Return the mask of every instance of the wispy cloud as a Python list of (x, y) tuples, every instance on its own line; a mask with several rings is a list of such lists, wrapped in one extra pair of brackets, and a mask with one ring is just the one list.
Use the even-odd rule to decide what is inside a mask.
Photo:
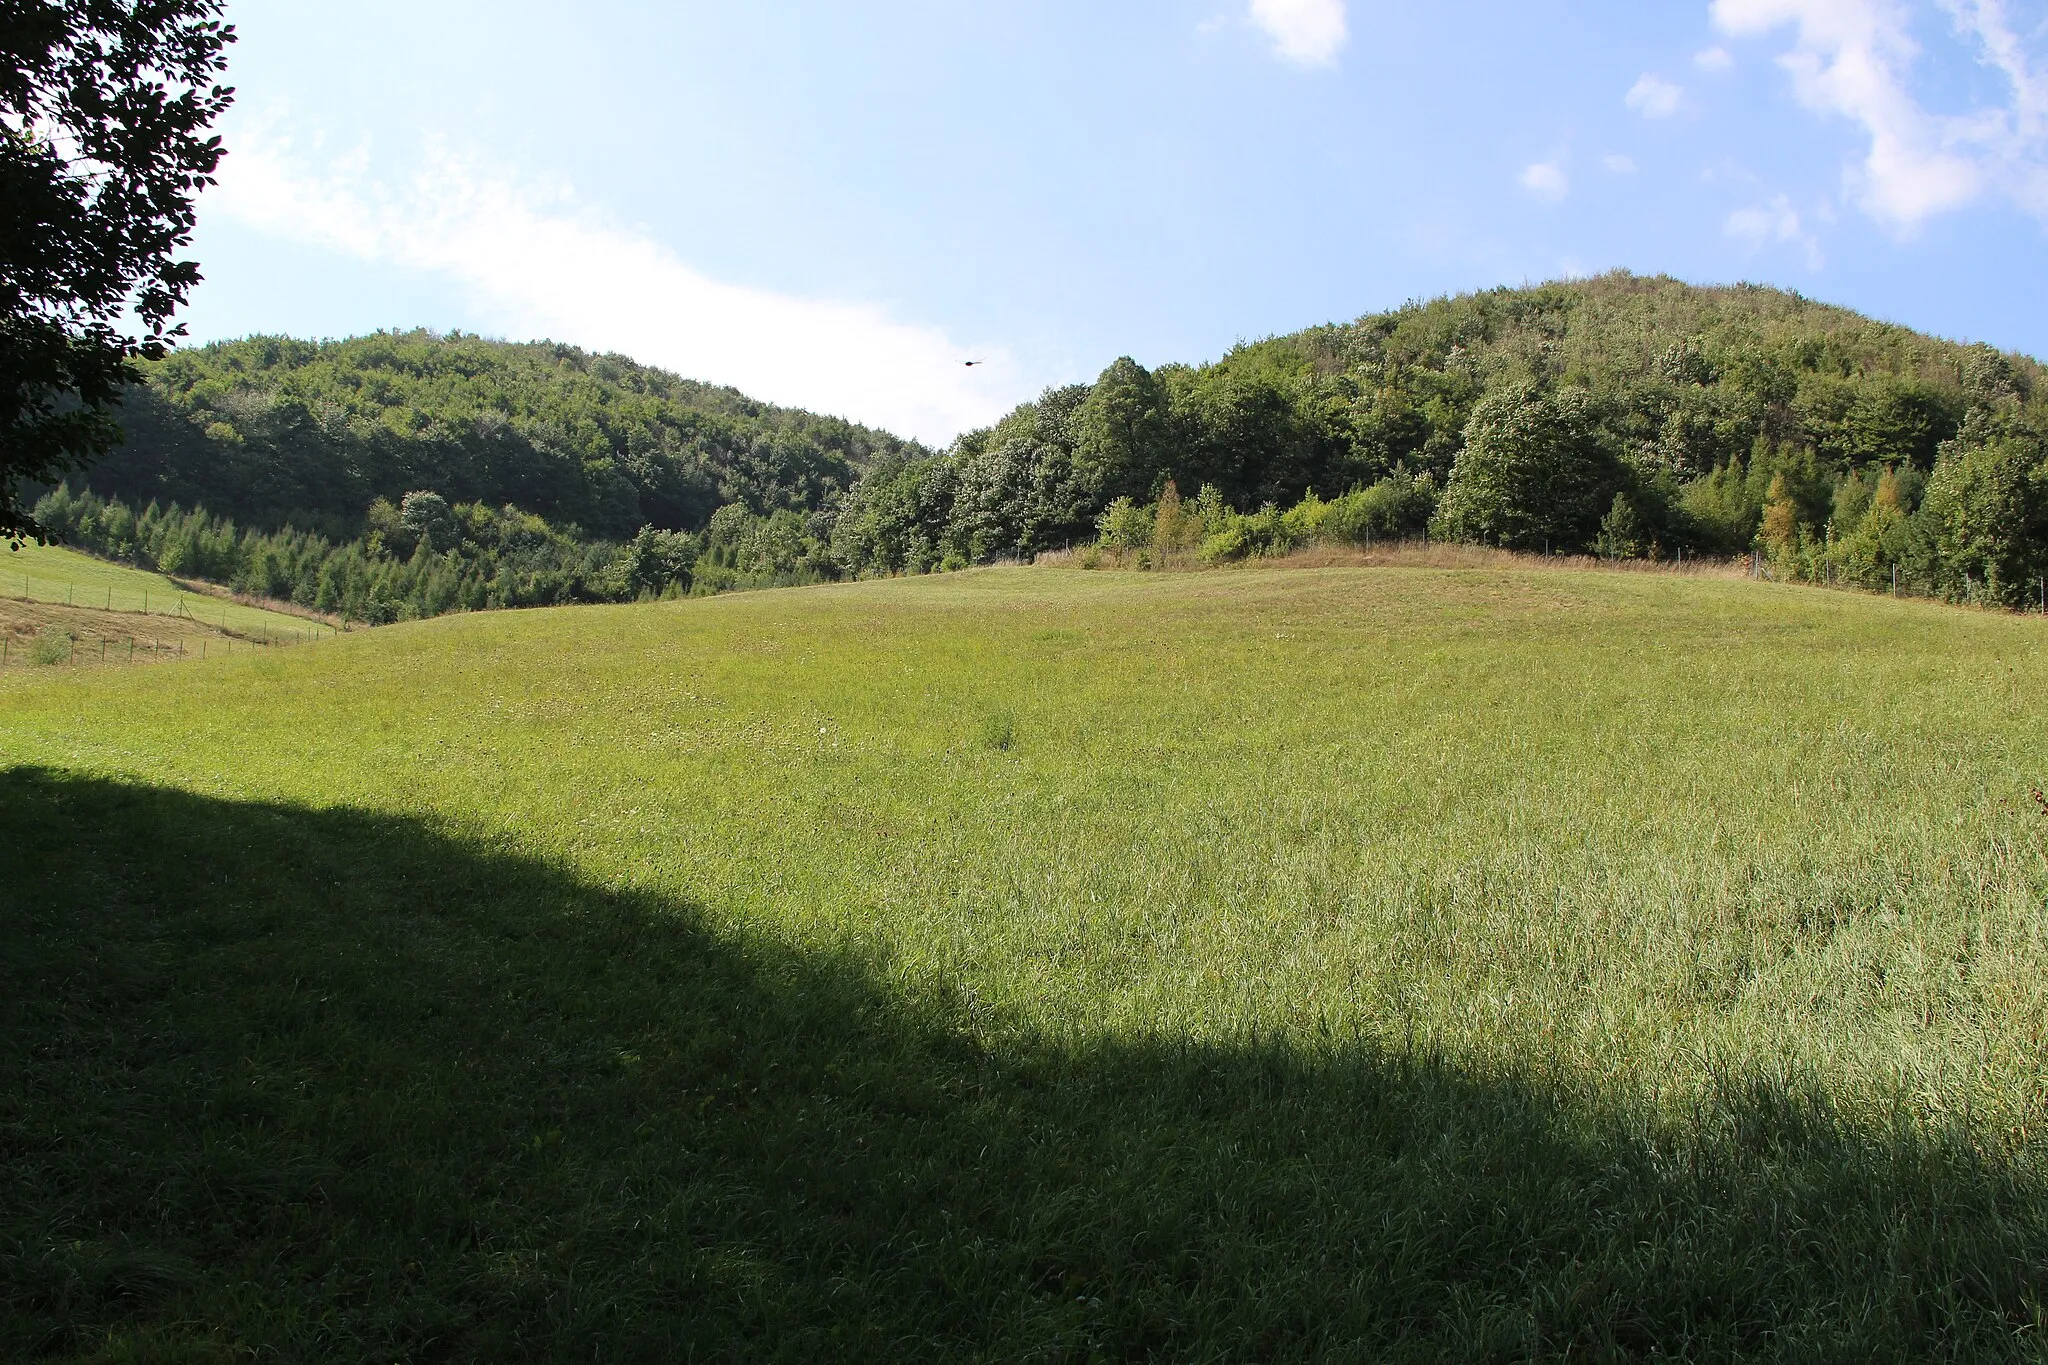
[(2039, 59), (2016, 34), (2001, 0), (1940, 0), (1959, 36), (1977, 49), (1980, 60), (2006, 78), (2008, 102), (1953, 115), (1930, 111), (1914, 93), (1911, 74), (1921, 51), (1911, 34), (1912, 12), (1899, 0), (1711, 0), (1714, 24), (1732, 37), (1759, 37), (1789, 26), (1794, 32), (1792, 47), (1778, 58), (1801, 102), (1810, 108), (1860, 123), (1869, 140), (1868, 152), (1849, 175), (1851, 192), (1867, 213), (1907, 231), (1936, 214), (1963, 207), (1994, 191), (2006, 194), (2048, 218), (2048, 85)]
[(1277, 53), (1284, 59), (1304, 66), (1327, 66), (1332, 64), (1348, 39), (1345, 0), (1251, 0), (1250, 15), (1252, 21), (1273, 39)]
[(1787, 196), (1779, 194), (1766, 203), (1740, 209), (1730, 214), (1724, 224), (1725, 234), (1744, 244), (1755, 254), (1771, 244), (1794, 244), (1802, 247), (1809, 268), (1819, 269), (1822, 264), (1818, 240), (1805, 230), (1799, 213), (1793, 208)]
[[(203, 207), (264, 232), (364, 260), (440, 277), (463, 289), (485, 330), (520, 338), (547, 338), (630, 356), (695, 379), (733, 385), (759, 398), (843, 416), (937, 443), (996, 418), (1035, 389), (1003, 348), (967, 348), (937, 328), (908, 323), (869, 303), (798, 297), (708, 279), (651, 236), (617, 224), (566, 188), (545, 188), (481, 171), (467, 159), (444, 152), (427, 154), (414, 177), (396, 180), (378, 176), (364, 152), (317, 162), (300, 154), (288, 138), (245, 126)], [(968, 357), (987, 362), (968, 370)]]
[(2030, 53), (2007, 17), (2003, 0), (1942, 0), (1960, 31), (1977, 42), (1983, 62), (1998, 71), (2005, 79), (2011, 93), (2011, 103), (1991, 116), (1984, 130), (2011, 177), (2014, 196), (2035, 213), (2048, 219), (2048, 58), (2040, 51), (2048, 37), (2048, 19), (2036, 24), (2033, 37), (2036, 50)]
[(1520, 184), (1533, 195), (1548, 202), (1557, 203), (1565, 199), (1570, 192), (1570, 178), (1557, 161), (1533, 163), (1523, 171), (1519, 178)]
[(1719, 73), (1729, 71), (1734, 65), (1734, 58), (1724, 47), (1712, 46), (1694, 54), (1693, 63), (1700, 71), (1711, 73)]
[(1625, 154), (1613, 153), (1603, 157), (1603, 164), (1610, 173), (1619, 174), (1634, 174), (1638, 168), (1636, 162)]
[(1650, 119), (1669, 118), (1679, 110), (1683, 97), (1683, 88), (1651, 73), (1643, 73), (1625, 95), (1625, 104)]

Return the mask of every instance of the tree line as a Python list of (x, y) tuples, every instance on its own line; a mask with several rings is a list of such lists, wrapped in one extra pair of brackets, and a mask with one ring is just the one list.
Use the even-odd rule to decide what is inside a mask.
[(761, 517), (736, 504), (721, 509), (701, 535), (645, 528), (625, 541), (594, 539), (514, 507), (451, 502), (432, 490), (407, 493), (397, 504), (377, 498), (364, 516), (365, 533), (341, 542), (294, 528), (268, 532), (199, 510), (150, 503), (141, 508), (66, 484), (42, 496), (32, 513), (60, 538), (103, 557), (176, 577), (204, 579), (246, 594), (291, 603), (354, 621), (383, 624), (459, 611), (604, 602), (824, 581), (840, 572), (821, 551), (807, 518), (785, 511)]
[[(48, 522), (106, 553), (182, 560), (181, 543), (216, 547), (201, 575), (369, 620), (488, 606), (599, 600), (939, 570), (1096, 544), (1130, 561), (1151, 545), (1211, 561), (1277, 554), (1310, 541), (1354, 543), (1422, 536), (1523, 550), (1630, 556), (1762, 554), (1778, 576), (1883, 585), (1902, 574), (1923, 592), (2012, 606), (2035, 600), (2048, 565), (2048, 385), (2031, 359), (1936, 339), (1763, 287), (1704, 288), (1618, 273), (1590, 280), (1432, 300), (1340, 325), (1243, 345), (1207, 366), (1111, 364), (1093, 383), (1058, 387), (939, 450), (570, 349), (408, 332), (317, 345), (263, 338), (170, 355), (132, 406), (130, 449), (93, 475), (96, 495), (59, 489)], [(163, 541), (99, 528), (149, 523)]]

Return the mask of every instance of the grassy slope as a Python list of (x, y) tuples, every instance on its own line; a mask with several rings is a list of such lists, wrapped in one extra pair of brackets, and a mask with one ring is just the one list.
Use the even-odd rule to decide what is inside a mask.
[(244, 637), (291, 639), (333, 633), (326, 623), (194, 591), (161, 574), (103, 560), (65, 548), (27, 543), (9, 552), (0, 552), (0, 596), (134, 613), (200, 618), (210, 625)]
[(256, 638), (225, 631), (196, 618), (75, 607), (0, 596), (0, 668), (91, 667), (193, 661), (252, 653), (276, 647)]
[(2042, 622), (1747, 582), (1565, 572), (1339, 570), (1132, 576), (1037, 570), (850, 585), (652, 606), (470, 616), (349, 637), (316, 651), (46, 682), (0, 680), (0, 846), (26, 851), (0, 888), (0, 1346), (93, 1358), (225, 1358), (236, 1343), (301, 1356), (672, 1358), (688, 1347), (782, 1355), (1509, 1357), (1522, 1354), (2035, 1355), (2048, 1252), (2041, 1069), (2045, 995)]

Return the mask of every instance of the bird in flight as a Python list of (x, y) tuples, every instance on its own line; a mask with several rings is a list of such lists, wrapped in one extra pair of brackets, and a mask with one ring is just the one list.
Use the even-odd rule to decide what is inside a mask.
[(985, 364), (986, 362), (982, 360), (968, 360), (963, 362), (964, 366), (969, 367)]

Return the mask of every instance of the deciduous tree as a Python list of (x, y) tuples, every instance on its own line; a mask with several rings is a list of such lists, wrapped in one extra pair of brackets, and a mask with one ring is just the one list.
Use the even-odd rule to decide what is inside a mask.
[(1579, 549), (1593, 543), (1623, 479), (1623, 469), (1599, 420), (1591, 394), (1581, 388), (1566, 388), (1550, 394), (1527, 383), (1494, 391), (1477, 405), (1465, 431), (1465, 449), (1458, 455), (1438, 512), (1446, 535), (1455, 538), (1525, 549)]
[(157, 357), (180, 329), (170, 321), (200, 277), (195, 263), (175, 258), (194, 228), (194, 198), (211, 180), (223, 151), (208, 129), (231, 102), (232, 90), (218, 83), (234, 30), (221, 21), (222, 0), (0, 0), (0, 535), (15, 540), (41, 531), (21, 500), (25, 483), (51, 481), (113, 447), (121, 436), (112, 414), (125, 388), (137, 381), (136, 359)]

